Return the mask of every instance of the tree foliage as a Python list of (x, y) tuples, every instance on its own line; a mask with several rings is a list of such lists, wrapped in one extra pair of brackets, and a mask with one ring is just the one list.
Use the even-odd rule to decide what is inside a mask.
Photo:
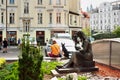
[(90, 28), (88, 27), (84, 28), (82, 30), (85, 34), (86, 36), (90, 36), (91, 34)]
[(112, 32), (118, 36), (116, 37), (120, 37), (120, 26), (117, 26), (115, 30)]

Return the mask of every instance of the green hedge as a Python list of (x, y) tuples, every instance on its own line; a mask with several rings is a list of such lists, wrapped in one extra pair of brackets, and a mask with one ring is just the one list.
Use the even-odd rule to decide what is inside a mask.
[(118, 36), (116, 34), (110, 33), (101, 33), (99, 34), (91, 36), (96, 40), (99, 39), (112, 38), (116, 38)]

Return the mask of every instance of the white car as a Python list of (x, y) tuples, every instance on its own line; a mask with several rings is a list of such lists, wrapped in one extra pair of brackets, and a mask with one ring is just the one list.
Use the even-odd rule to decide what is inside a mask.
[(70, 34), (68, 33), (55, 33), (54, 36), (56, 38), (60, 38), (67, 39), (65, 38), (69, 39), (72, 39)]
[(61, 43), (65, 44), (65, 46), (68, 52), (69, 52), (69, 56), (73, 55), (71, 54), (75, 52), (76, 52), (75, 45), (74, 41), (72, 39), (60, 38), (51, 38), (48, 42), (45, 48), (45, 54), (47, 57), (47, 54), (51, 52), (51, 48), (49, 47), (53, 44), (52, 43), (54, 39), (57, 43), (58, 44), (59, 44), (61, 51), (62, 54), (62, 47)]

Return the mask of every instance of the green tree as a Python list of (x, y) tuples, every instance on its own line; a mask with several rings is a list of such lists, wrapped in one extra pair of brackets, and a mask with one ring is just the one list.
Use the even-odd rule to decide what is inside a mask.
[(116, 26), (116, 29), (112, 32), (118, 36), (116, 37), (120, 37), (120, 26)]
[(90, 36), (91, 34), (90, 28), (88, 26), (87, 28), (83, 28), (82, 30), (85, 34), (86, 36)]

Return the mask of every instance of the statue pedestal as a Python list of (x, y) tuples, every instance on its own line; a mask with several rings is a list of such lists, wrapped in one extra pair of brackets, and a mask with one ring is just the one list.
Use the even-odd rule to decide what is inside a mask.
[(78, 72), (87, 72), (98, 71), (100, 69), (96, 66), (95, 65), (95, 61), (84, 61), (83, 66), (77, 67), (73, 68), (75, 67), (71, 68), (63, 68), (63, 66), (57, 66), (55, 70), (59, 73), (65, 73)]

